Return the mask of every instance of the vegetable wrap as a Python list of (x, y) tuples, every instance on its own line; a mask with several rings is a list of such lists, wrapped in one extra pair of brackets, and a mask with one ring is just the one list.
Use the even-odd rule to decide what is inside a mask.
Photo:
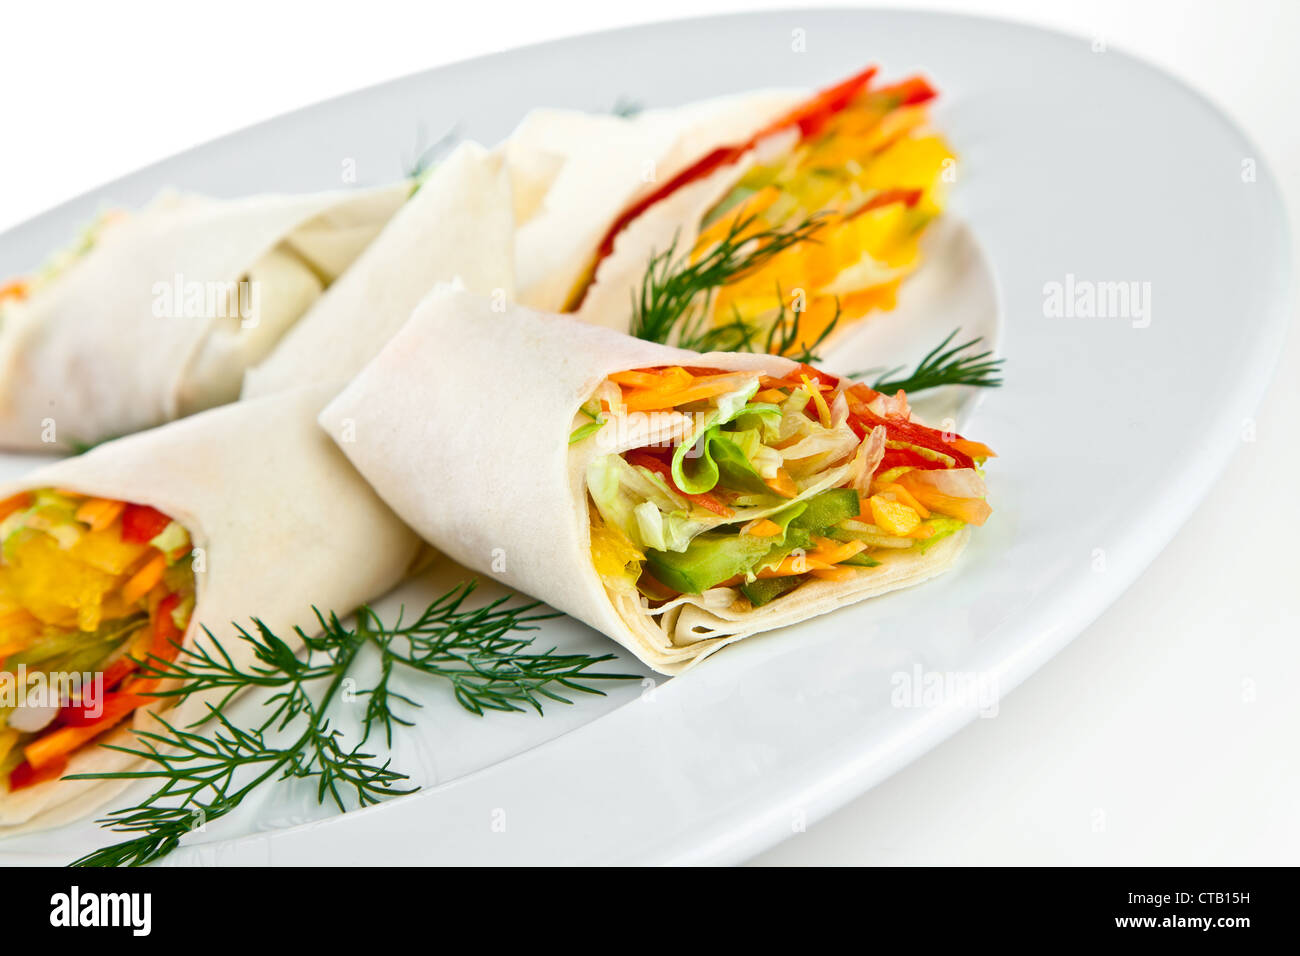
[(409, 193), (408, 182), (384, 188), (297, 196), (271, 195), (224, 201), (192, 194), (164, 193), (136, 213), (111, 213), (100, 218), (76, 243), (31, 275), (0, 286), (0, 448), (34, 450), (75, 449), (154, 426), (237, 398), (246, 368), (259, 363), (381, 229)]
[(804, 98), (797, 92), (774, 90), (711, 99), (670, 108), (641, 111), (632, 116), (591, 114), (573, 110), (545, 109), (532, 111), (499, 148), (510, 171), (518, 226), (516, 253), (520, 304), (546, 311), (562, 311), (589, 270), (592, 255), (619, 211), (656, 184), (673, 178), (718, 142), (747, 137), (757, 125), (775, 119)]
[[(740, 269), (703, 305), (707, 347), (739, 350), (765, 344), (772, 329), (797, 312), (799, 333), (784, 343), (784, 354), (797, 354), (870, 314), (894, 307), (901, 282), (920, 264), (922, 235), (944, 207), (947, 182), (953, 178), (955, 158), (943, 138), (929, 127), (928, 106), (936, 91), (920, 76), (882, 86), (874, 67), (773, 114), (773, 101), (755, 101), (747, 121), (709, 127), (693, 138), (694, 158), (642, 187), (603, 228), (563, 307), (584, 320), (628, 331), (636, 319), (631, 304), (640, 295), (646, 274), (676, 272), (719, 256), (740, 259), (769, 244), (774, 252)], [(637, 333), (660, 341), (652, 328)]]
[(562, 610), (612, 637), (653, 668), (669, 674), (681, 671), (731, 642), (930, 578), (952, 566), (970, 534), (989, 514), (980, 467), (992, 451), (960, 436), (940, 433), (913, 420), (904, 395), (885, 396), (811, 367), (772, 355), (690, 352), (626, 337), (610, 330), (516, 307), (501, 315), (486, 301), (459, 291), (432, 294), (385, 350), (323, 411), (321, 423), (380, 495), (421, 535), (453, 559)]
[(127, 784), (116, 780), (61, 781), (66, 774), (130, 769), (136, 759), (98, 745), (140, 746), (130, 729), (160, 729), (149, 712), (158, 709), (173, 726), (185, 726), (206, 714), (206, 698), (196, 695), (168, 710), (170, 698), (149, 697), (158, 684), (139, 667), (150, 655), (170, 660), (184, 647), (212, 646), (206, 627), (236, 661), (251, 664), (251, 646), (234, 637), (236, 624), (250, 629), (257, 617), (279, 635), (317, 631), (313, 605), (342, 613), (383, 593), (403, 577), (419, 548), (418, 538), (382, 503), (316, 425), (316, 417), (334, 387), (319, 385), (215, 409), (41, 468), (0, 490), (0, 740), (0, 834), (61, 824), (102, 806)]

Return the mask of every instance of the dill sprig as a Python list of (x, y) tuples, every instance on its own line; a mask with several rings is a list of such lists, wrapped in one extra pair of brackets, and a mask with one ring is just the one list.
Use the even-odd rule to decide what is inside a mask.
[[(717, 322), (712, 314), (717, 290), (759, 269), (779, 253), (801, 242), (814, 241), (826, 218), (818, 213), (790, 227), (778, 227), (750, 232), (757, 216), (737, 217), (724, 237), (696, 262), (677, 254), (677, 239), (652, 259), (633, 303), (631, 333), (638, 338), (697, 351), (762, 352), (785, 356), (806, 364), (820, 361), (817, 352), (837, 328), (841, 315), (838, 297), (834, 316), (811, 343), (802, 344), (801, 312), (787, 307), (779, 284), (776, 289), (777, 314), (765, 328), (742, 317), (736, 309), (729, 321)], [(959, 330), (955, 330), (926, 355), (910, 375), (893, 380), (905, 367), (892, 368), (879, 376), (873, 388), (891, 393), (901, 388), (910, 393), (949, 384), (998, 388), (1003, 359), (991, 359), (992, 350), (970, 354), (981, 338), (948, 348)], [(871, 372), (858, 372), (851, 378), (866, 378)]]
[[(969, 354), (982, 340), (981, 336), (948, 349), (949, 344), (960, 330), (955, 329), (922, 359), (912, 373), (902, 378), (891, 378), (904, 370), (904, 366), (893, 368), (879, 375), (872, 386), (878, 392), (893, 393), (900, 389), (910, 394), (945, 385), (965, 385), (990, 388), (1002, 386), (1001, 369), (1004, 359), (993, 359), (991, 350)], [(869, 372), (854, 373), (853, 378), (866, 378)]]
[[(511, 607), (503, 598), (476, 609), (464, 606), (475, 585), (471, 581), (434, 600), (414, 621), (386, 626), (369, 606), (358, 610), (350, 627), (333, 614), (316, 613), (320, 634), (295, 630), (305, 649), (300, 655), (258, 619), (252, 629), (236, 626), (236, 638), (252, 645), (253, 662), (241, 666), (211, 634), (202, 646), (181, 649), (173, 662), (152, 656), (141, 668), (142, 675), (181, 682), (175, 689), (154, 692), (182, 700), (200, 692), (213, 696), (202, 719), (182, 728), (155, 714), (158, 730), (136, 730), (136, 746), (106, 745), (146, 762), (136, 770), (77, 774), (65, 779), (157, 780), (156, 790), (131, 807), (112, 812), (99, 823), (130, 838), (80, 857), (75, 866), (144, 865), (174, 851), (186, 834), (235, 810), (248, 795), (271, 780), (315, 779), (317, 801), (332, 803), (342, 811), (413, 791), (403, 785), (409, 778), (366, 748), (371, 736), (382, 730), (385, 746), (391, 746), (394, 726), (412, 726), (410, 710), (422, 705), (392, 687), (392, 677), (401, 669), (450, 682), (457, 703), (472, 713), (542, 711), (545, 701), (571, 703), (566, 693), (604, 694), (592, 682), (638, 678), (592, 669), (616, 658), (532, 650), (533, 637), (520, 636), (556, 614), (538, 613), (539, 603)], [(353, 745), (332, 725), (331, 712), (359, 655), (368, 648), (379, 655), (379, 674), (366, 689), (350, 689), (355, 700), (364, 700), (359, 739)], [(258, 720), (241, 728), (224, 711), (238, 692), (252, 687), (270, 691)], [(312, 692), (323, 681), (325, 688), (318, 696)]]
[(752, 230), (757, 214), (735, 219), (724, 236), (694, 263), (688, 254), (678, 255), (676, 238), (663, 253), (653, 256), (634, 301), (631, 332), (635, 337), (697, 351), (765, 351), (775, 344), (789, 346), (798, 341), (799, 312), (787, 313), (782, 300), (780, 317), (766, 332), (742, 320), (738, 314), (724, 324), (715, 324), (712, 314), (717, 290), (754, 272), (784, 250), (806, 241), (814, 241), (826, 218), (814, 214), (792, 226)]
[(616, 99), (610, 110), (611, 115), (627, 119), (635, 118), (644, 110), (644, 106), (639, 100), (620, 94)]

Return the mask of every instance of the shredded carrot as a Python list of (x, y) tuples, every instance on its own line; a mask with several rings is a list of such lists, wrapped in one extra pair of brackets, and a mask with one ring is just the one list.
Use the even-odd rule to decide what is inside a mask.
[(755, 394), (754, 401), (773, 404), (780, 404), (788, 397), (786, 392), (779, 388), (774, 387), (765, 389)]
[(0, 285), (0, 302), (9, 299), (21, 300), (26, 298), (28, 293), (29, 288), (26, 279), (15, 279), (6, 282)]
[(867, 546), (864, 542), (856, 540), (847, 542), (837, 542), (830, 539), (817, 539), (818, 548), (807, 556), (809, 560), (828, 565), (835, 565), (854, 556), (864, 550)]
[(148, 593), (160, 581), (167, 566), (165, 555), (158, 553), (148, 560), (123, 586), (121, 593), (122, 599), (128, 604), (132, 604)]
[(766, 485), (777, 494), (783, 497), (792, 499), (798, 496), (798, 489), (790, 475), (784, 468), (780, 468), (774, 478), (764, 480)]
[(748, 523), (743, 526), (740, 533), (758, 537), (767, 537), (774, 536), (781, 533), (781, 526), (767, 518), (759, 518)]
[(644, 411), (670, 408), (691, 402), (705, 399), (738, 389), (753, 378), (753, 372), (739, 372), (695, 378), (691, 383), (679, 387), (638, 389), (624, 392), (623, 401), (628, 411)]
[(972, 458), (982, 458), (997, 457), (996, 453), (986, 445), (980, 442), (964, 439), (956, 439), (948, 444)]
[(659, 386), (662, 382), (662, 375), (656, 370), (647, 371), (629, 370), (608, 375), (609, 380), (619, 385), (637, 388), (651, 388)]
[(103, 721), (84, 726), (65, 726), (39, 737), (24, 748), (24, 755), (33, 768), (38, 769), (70, 753), (84, 743), (105, 732), (120, 722), (120, 718), (111, 724)]
[(27, 492), (20, 492), (10, 497), (0, 501), (0, 520), (2, 520), (14, 512), (28, 508), (31, 504), (33, 499), (31, 494)]
[(89, 525), (92, 531), (101, 531), (111, 526), (118, 516), (122, 514), (126, 506), (125, 502), (99, 498), (91, 498), (80, 505), (75, 515), (76, 519)]

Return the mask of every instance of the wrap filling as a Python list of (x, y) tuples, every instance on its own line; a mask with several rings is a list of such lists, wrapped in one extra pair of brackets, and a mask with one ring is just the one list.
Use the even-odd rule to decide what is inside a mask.
[(921, 552), (967, 525), (982, 525), (990, 514), (981, 467), (994, 453), (985, 445), (914, 422), (904, 392), (889, 396), (804, 365), (780, 380), (762, 373), (673, 366), (621, 372), (607, 378), (577, 415), (571, 443), (594, 440), (610, 450), (591, 459), (586, 472), (593, 565), (611, 596), (640, 592), (654, 614), (684, 596), (703, 596), (740, 609), (761, 607), (816, 579), (846, 582), (878, 565), (883, 552)]
[(649, 208), (679, 190), (743, 159), (750, 163), (734, 185), (693, 226), (690, 260), (697, 262), (724, 242), (736, 243), (749, 236), (811, 224), (806, 236), (721, 289), (709, 306), (714, 326), (746, 325), (761, 334), (771, 328), (798, 295), (799, 340), (788, 344), (787, 355), (811, 346), (836, 323), (844, 325), (878, 309), (893, 309), (900, 281), (920, 264), (919, 240), (927, 225), (943, 210), (945, 186), (955, 159), (944, 139), (928, 128), (927, 104), (937, 94), (925, 80), (919, 77), (872, 89), (873, 68), (813, 97), (744, 143), (718, 148), (624, 211), (607, 233), (592, 267), (571, 301), (571, 309), (578, 308), (602, 261), (614, 252), (619, 235)]
[(0, 778), (11, 792), (61, 776), (71, 754), (127, 719), (139, 707), (148, 703), (158, 681), (136, 673), (149, 656), (171, 660), (187, 630), (195, 603), (194, 559), (189, 531), (168, 516), (147, 505), (90, 497), (60, 489), (39, 489), (0, 500), (0, 722)]

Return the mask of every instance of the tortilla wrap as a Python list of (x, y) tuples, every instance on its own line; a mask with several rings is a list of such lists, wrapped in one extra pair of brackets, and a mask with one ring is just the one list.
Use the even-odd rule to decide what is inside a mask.
[(514, 293), (512, 252), (514, 233), (510, 179), (500, 155), (490, 154), (475, 143), (463, 143), (440, 164), (353, 265), (283, 339), (273, 354), (246, 376), (242, 397), (249, 398), (313, 382), (346, 381), (371, 360), (408, 318), (423, 296), (439, 283), (458, 283), (468, 290), (506, 302)]
[(635, 600), (612, 601), (592, 564), (585, 474), (590, 459), (609, 450), (591, 439), (569, 446), (576, 412), (608, 374), (631, 369), (678, 364), (733, 370), (756, 369), (781, 377), (796, 366), (788, 360), (768, 355), (689, 352), (642, 341), (566, 318), (514, 306), (502, 315), (485, 300), (456, 290), (432, 293), (383, 352), (323, 412), (320, 422), (380, 495), (415, 530), (453, 560), (544, 601), (614, 638), (649, 666), (668, 675), (681, 672), (728, 643), (933, 577), (951, 566), (967, 541), (965, 530), (921, 553), (903, 552), (882, 556), (879, 567), (864, 569), (850, 582), (810, 581), (782, 599), (756, 609), (702, 606), (702, 600), (687, 596), (656, 621)]
[(544, 311), (561, 311), (586, 271), (605, 232), (623, 209), (718, 145), (747, 138), (803, 98), (800, 92), (775, 90), (711, 99), (669, 109), (647, 110), (631, 118), (552, 109), (533, 111), (498, 149), (505, 155), (516, 197), (519, 303)]
[[(187, 527), (206, 567), (196, 573), (196, 606), (184, 638), (186, 647), (209, 643), (208, 627), (235, 660), (246, 665), (254, 659), (249, 645), (235, 637), (232, 622), (248, 626), (254, 616), (292, 645), (295, 627), (317, 631), (312, 605), (342, 614), (386, 591), (403, 577), (420, 547), (418, 538), (382, 503), (316, 425), (316, 416), (335, 388), (316, 386), (216, 409), (158, 429), (106, 444), (86, 454), (50, 464), (0, 489), (0, 498), (28, 489), (58, 487), (84, 494), (152, 505)], [(0, 796), (0, 836), (58, 825), (102, 807), (128, 785), (128, 781), (53, 781)], [(143, 762), (89, 743), (72, 754), (66, 773), (129, 769)], [(98, 741), (128, 746), (136, 741), (129, 728), (160, 729), (147, 712), (138, 709), (132, 720)], [(196, 695), (167, 713), (169, 723), (184, 725), (206, 714), (204, 698)]]
[(0, 447), (33, 450), (67, 449), (142, 430), (237, 398), (245, 369), (265, 358), (280, 338), (376, 235), (405, 199), (411, 186), (401, 183), (377, 189), (296, 196), (270, 195), (225, 201), (191, 194), (164, 193), (139, 212), (107, 220), (83, 255), (65, 254), (58, 272), (44, 279), (39, 272), (28, 297), (0, 301)]

